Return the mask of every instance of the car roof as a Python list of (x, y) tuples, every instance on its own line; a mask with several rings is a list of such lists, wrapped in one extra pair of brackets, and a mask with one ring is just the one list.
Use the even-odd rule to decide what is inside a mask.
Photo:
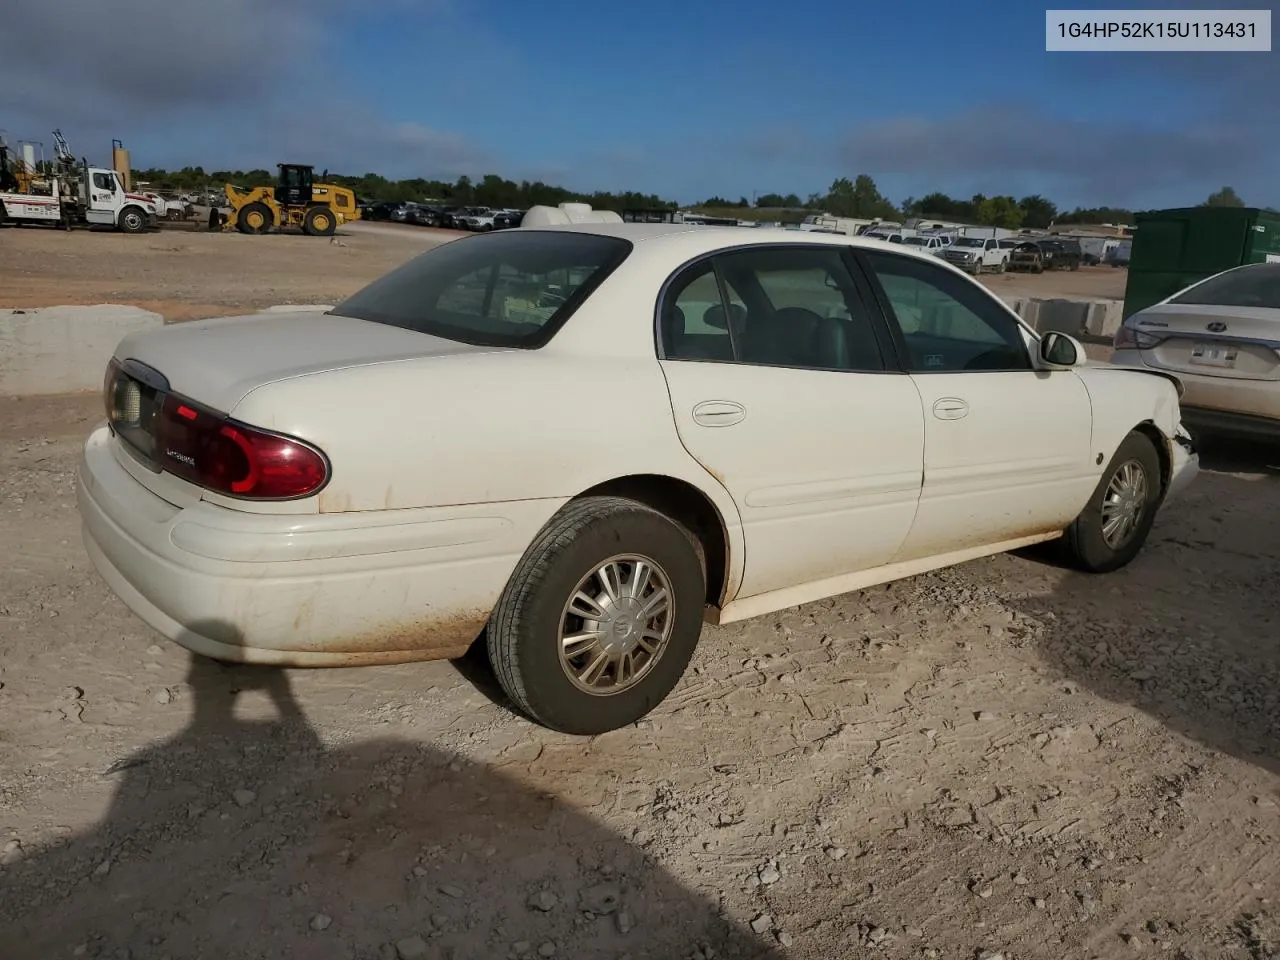
[(582, 222), (579, 223), (532, 226), (521, 230), (580, 233), (614, 237), (650, 247), (659, 246), (679, 246), (682, 250), (709, 253), (722, 248), (774, 244), (789, 244), (847, 246), (892, 251), (936, 264), (937, 258), (906, 245), (862, 236), (771, 228), (751, 228), (678, 223)]

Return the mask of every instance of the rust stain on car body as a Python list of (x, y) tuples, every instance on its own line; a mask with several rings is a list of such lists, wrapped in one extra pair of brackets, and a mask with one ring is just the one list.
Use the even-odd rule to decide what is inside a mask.
[(433, 616), (429, 615), (395, 627), (376, 630), (340, 641), (341, 649), (330, 651), (335, 660), (342, 660), (344, 666), (371, 662), (386, 663), (455, 658), (464, 655), (485, 628), (491, 612), (487, 609), (470, 609)]
[[(240, 629), (221, 622), (192, 625), (190, 641), (178, 637), (178, 642), (192, 650), (224, 661), (297, 668), (323, 668), (382, 665), (462, 657), (484, 630), (490, 615), (490, 609), (473, 608), (434, 615), (426, 615), (415, 620), (321, 642), (295, 644), (287, 648), (246, 645)], [(218, 645), (217, 651), (207, 648), (210, 639)]]

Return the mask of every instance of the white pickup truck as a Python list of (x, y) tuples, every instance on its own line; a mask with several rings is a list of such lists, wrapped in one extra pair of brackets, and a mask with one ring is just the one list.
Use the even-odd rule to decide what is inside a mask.
[(1003, 273), (1007, 267), (1011, 250), (1001, 247), (999, 239), (991, 237), (977, 237), (963, 236), (955, 239), (953, 243), (939, 254), (941, 259), (975, 275), (990, 270)]
[(902, 242), (907, 245), (915, 247), (935, 256), (940, 256), (944, 250), (948, 249), (951, 244), (951, 238), (938, 235), (917, 234), (913, 236), (906, 237)]

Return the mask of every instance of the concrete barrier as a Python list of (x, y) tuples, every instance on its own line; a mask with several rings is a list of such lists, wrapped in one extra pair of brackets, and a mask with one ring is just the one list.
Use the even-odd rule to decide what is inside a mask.
[(59, 306), (27, 310), (0, 310), (0, 396), (44, 395), (101, 389), (106, 366), (120, 340), (127, 335), (140, 330), (164, 326), (161, 315), (134, 307), (104, 304), (92, 306)]
[(1005, 298), (1004, 302), (1034, 329), (1040, 332), (1061, 332), (1081, 339), (1110, 340), (1121, 325), (1123, 301), (1104, 299), (1036, 298)]

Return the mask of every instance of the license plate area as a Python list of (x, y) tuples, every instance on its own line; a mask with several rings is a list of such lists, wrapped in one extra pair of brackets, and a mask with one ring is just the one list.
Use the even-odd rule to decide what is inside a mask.
[(1194, 342), (1189, 359), (1190, 363), (1203, 366), (1225, 369), (1234, 368), (1238, 357), (1238, 348), (1228, 344), (1204, 342)]

